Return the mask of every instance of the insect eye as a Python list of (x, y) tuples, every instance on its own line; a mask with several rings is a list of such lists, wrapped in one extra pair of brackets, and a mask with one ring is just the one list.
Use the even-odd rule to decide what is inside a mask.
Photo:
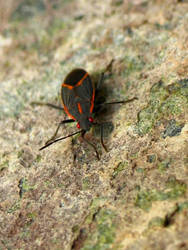
[(78, 121), (77, 126), (77, 128), (80, 129), (80, 125)]
[(89, 120), (92, 124), (93, 122), (93, 118), (91, 117), (89, 117)]

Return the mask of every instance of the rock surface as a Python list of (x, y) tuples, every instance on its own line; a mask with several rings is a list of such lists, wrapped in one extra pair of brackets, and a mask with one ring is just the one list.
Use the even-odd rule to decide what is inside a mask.
[[(188, 1), (173, 0), (126, 0), (86, 1), (82, 0), (60, 1), (36, 1), (23, 0), (14, 10), (0, 37), (0, 146), (0, 249), (80, 249), (87, 250), (120, 249), (131, 250), (150, 249), (154, 250), (165, 249), (171, 250), (188, 249), (188, 122)], [(53, 134), (59, 121), (66, 119), (65, 113), (45, 106), (30, 105), (35, 101), (59, 104), (60, 85), (64, 78), (73, 68), (82, 67), (88, 71), (95, 83), (113, 57), (114, 62), (111, 74), (107, 73), (101, 91), (101, 97), (105, 97), (107, 101), (122, 100), (137, 97), (138, 99), (126, 104), (113, 105), (95, 118), (99, 121), (107, 122), (105, 126), (105, 143), (109, 152), (104, 152), (101, 146), (98, 128), (94, 128), (86, 135), (97, 147), (101, 157), (99, 162), (92, 149), (78, 137), (69, 138), (41, 151), (38, 150)], [(59, 136), (66, 135), (76, 130), (74, 124), (66, 126), (59, 132)]]

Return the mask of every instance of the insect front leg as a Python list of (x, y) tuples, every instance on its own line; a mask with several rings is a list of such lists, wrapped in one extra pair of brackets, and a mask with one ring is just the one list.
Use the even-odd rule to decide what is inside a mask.
[(54, 134), (45, 144), (46, 145), (53, 141), (54, 141), (54, 140), (56, 137), (60, 127), (64, 124), (67, 123), (75, 122), (75, 120), (71, 119), (67, 119), (69, 120), (64, 120), (59, 123), (57, 128)]

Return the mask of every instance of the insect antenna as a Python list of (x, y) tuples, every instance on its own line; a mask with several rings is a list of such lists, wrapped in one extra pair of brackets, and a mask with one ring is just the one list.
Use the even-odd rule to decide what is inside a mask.
[(39, 149), (40, 151), (44, 149), (57, 142), (61, 140), (63, 140), (67, 138), (75, 135), (79, 133), (82, 133), (83, 131), (84, 130), (80, 130), (76, 132), (71, 134), (64, 137), (62, 137), (55, 139), (55, 140), (48, 143)]

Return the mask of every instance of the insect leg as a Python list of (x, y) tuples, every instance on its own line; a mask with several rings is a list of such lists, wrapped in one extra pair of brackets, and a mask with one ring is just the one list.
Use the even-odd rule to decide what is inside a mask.
[(82, 131), (81, 134), (82, 137), (84, 141), (92, 147), (93, 147), (94, 151), (95, 149), (96, 155), (98, 160), (100, 160), (99, 154), (95, 146), (90, 142), (86, 139), (85, 140), (84, 134), (85, 136), (86, 131)]
[(105, 70), (101, 73), (99, 81), (97, 85), (97, 89), (99, 89), (104, 80), (104, 74), (109, 71), (111, 71), (113, 62), (114, 62), (114, 60), (113, 58), (107, 66)]
[(100, 133), (101, 137), (100, 138), (101, 144), (106, 152), (108, 152), (108, 151), (103, 141), (103, 123), (101, 123), (100, 126)]
[(55, 105), (50, 103), (44, 103), (46, 102), (42, 103), (44, 102), (32, 102), (31, 105), (37, 105), (44, 106), (48, 106), (56, 109), (63, 110), (64, 110), (63, 107)]
[(68, 123), (75, 122), (75, 120), (71, 119), (67, 119), (69, 120), (64, 120), (59, 123), (57, 128), (54, 134), (51, 138), (52, 139), (50, 139), (44, 144), (46, 145), (53, 141), (54, 141), (55, 138), (59, 130), (59, 129), (63, 124)]
[(137, 97), (133, 97), (133, 98), (126, 100), (121, 101), (109, 102), (100, 104), (101, 106), (105, 105), (114, 104), (121, 104), (122, 103), (123, 104), (131, 102), (135, 100), (139, 100), (138, 99)]

